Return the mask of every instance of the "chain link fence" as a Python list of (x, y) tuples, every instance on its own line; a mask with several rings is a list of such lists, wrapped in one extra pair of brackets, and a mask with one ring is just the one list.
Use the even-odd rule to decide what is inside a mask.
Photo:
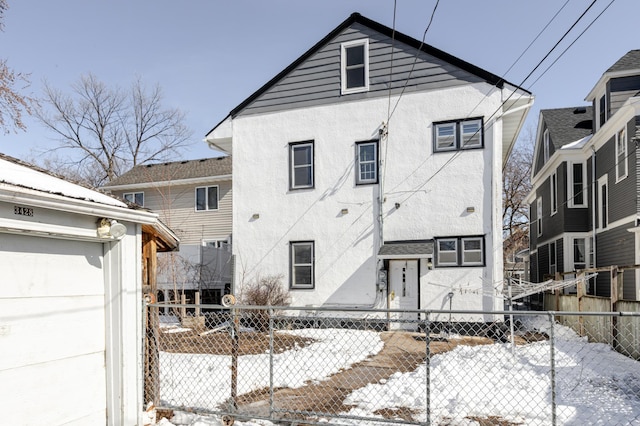
[(451, 311), (379, 311), (260, 307), (236, 307), (149, 304), (144, 396), (169, 417), (171, 409), (242, 419), (263, 419), (285, 424), (380, 425), (577, 425), (588, 424), (619, 425), (640, 424), (640, 313), (513, 312)]

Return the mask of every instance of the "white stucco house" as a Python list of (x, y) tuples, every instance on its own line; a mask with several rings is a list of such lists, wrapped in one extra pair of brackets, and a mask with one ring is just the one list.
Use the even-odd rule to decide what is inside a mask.
[(75, 185), (13, 158), (0, 154), (0, 354), (0, 394), (2, 423), (10, 425), (141, 425), (143, 402), (143, 232), (146, 241), (159, 235), (166, 236), (164, 242), (175, 248), (177, 241), (170, 230), (159, 222), (155, 214), (130, 208), (123, 202), (99, 192)]
[(282, 274), (295, 306), (372, 307), (412, 309), (502, 309), (501, 171), (533, 101), (532, 94), (487, 71), (355, 13), (232, 111), (205, 136), (211, 147), (233, 154), (233, 226), (236, 293), (258, 276)]

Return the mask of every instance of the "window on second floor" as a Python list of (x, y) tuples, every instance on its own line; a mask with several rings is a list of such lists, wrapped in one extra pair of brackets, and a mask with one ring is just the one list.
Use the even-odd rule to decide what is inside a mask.
[(557, 174), (555, 171), (551, 174), (550, 179), (551, 201), (551, 215), (556, 214), (558, 209), (558, 191), (557, 178)]
[(434, 123), (434, 152), (452, 151), (466, 149), (483, 148), (483, 120), (479, 118), (471, 119)]
[(598, 181), (598, 226), (602, 229), (606, 228), (608, 224), (608, 179), (607, 175), (603, 175)]
[(207, 187), (200, 187), (196, 188), (196, 211), (210, 211), (218, 209), (218, 186), (209, 186)]
[(356, 143), (356, 184), (360, 185), (365, 184), (378, 183), (378, 141), (371, 141), (369, 142), (362, 142)]
[(616, 133), (615, 144), (616, 166), (616, 183), (628, 176), (627, 145), (626, 130), (624, 128)]
[(536, 201), (536, 214), (537, 234), (538, 236), (542, 235), (542, 199), (540, 196)]
[(368, 39), (363, 39), (341, 44), (341, 92), (344, 94), (366, 91), (369, 89), (369, 64)]
[(144, 192), (132, 192), (130, 193), (125, 193), (124, 192), (123, 197), (127, 202), (134, 203), (140, 206), (144, 206)]
[(312, 188), (314, 185), (314, 158), (313, 141), (308, 142), (294, 143), (289, 144), (290, 160), (290, 189), (295, 189)]
[(568, 188), (569, 192), (568, 203), (569, 207), (586, 207), (586, 196), (585, 192), (586, 172), (585, 162), (576, 162), (574, 163), (568, 163), (568, 168), (569, 172), (568, 177)]

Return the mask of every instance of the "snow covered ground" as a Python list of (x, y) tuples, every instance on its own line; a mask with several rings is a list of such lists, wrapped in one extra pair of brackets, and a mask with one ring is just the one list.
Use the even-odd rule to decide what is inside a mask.
[[(509, 344), (496, 344), (484, 346), (459, 346), (449, 352), (432, 356), (430, 365), (431, 424), (464, 425), (479, 425), (472, 419), (496, 416), (516, 424), (549, 425), (552, 421), (551, 370), (550, 341), (543, 341), (517, 347), (514, 354)], [(555, 347), (556, 419), (558, 425), (640, 425), (640, 363), (619, 354), (606, 345), (589, 343), (568, 328), (555, 325)], [(276, 386), (300, 387), (308, 380), (320, 380), (380, 350), (382, 343), (376, 333), (350, 330), (300, 330), (295, 332), (316, 339), (318, 343), (275, 356), (275, 362), (294, 374), (286, 375), (287, 380), (278, 382)], [(354, 406), (346, 415), (378, 418), (375, 412), (384, 408), (395, 409), (402, 407), (412, 410), (417, 421), (426, 421), (426, 363), (405, 374), (397, 373), (387, 380), (361, 388), (350, 394), (344, 403)], [(163, 375), (166, 362), (192, 372), (192, 380), (197, 380), (213, 368), (228, 368), (228, 357), (201, 356), (169, 354), (162, 354)], [(189, 390), (174, 382), (173, 387), (161, 396), (171, 403), (210, 404), (220, 401), (200, 395), (184, 395)], [(157, 424), (163, 425), (217, 426), (222, 424), (219, 418), (178, 413), (171, 421), (164, 419)], [(243, 364), (252, 371), (268, 368), (268, 354), (240, 358), (241, 378)], [(239, 393), (268, 385), (263, 379), (270, 376), (266, 374), (245, 377), (239, 384)], [(235, 421), (236, 426), (271, 426), (267, 420)], [(355, 420), (331, 419), (330, 424), (353, 425), (374, 424)], [(224, 382), (222, 393), (217, 389), (207, 389), (209, 395), (229, 395)], [(541, 331), (547, 331), (548, 324), (542, 321), (528, 325)], [(317, 365), (334, 366), (324, 370), (301, 367)], [(344, 345), (345, 340), (358, 339), (358, 345)], [(171, 377), (162, 377), (166, 386)], [(363, 341), (371, 345), (366, 350)]]

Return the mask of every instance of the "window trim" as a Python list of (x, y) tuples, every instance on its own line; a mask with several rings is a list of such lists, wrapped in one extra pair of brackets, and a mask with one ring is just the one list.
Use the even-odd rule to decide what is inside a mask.
[(542, 234), (542, 197), (538, 197), (536, 200), (536, 216), (537, 232), (537, 236), (541, 236)]
[[(365, 38), (342, 43), (341, 46), (341, 94), (349, 94), (369, 91), (369, 39)], [(363, 62), (362, 66), (364, 69), (364, 84), (365, 85), (351, 88), (347, 87), (347, 49), (356, 46), (363, 46)]]
[[(588, 255), (589, 257), (588, 238), (586, 237), (571, 237), (571, 262), (574, 271), (580, 269), (585, 269), (589, 267), (589, 260)], [(583, 254), (584, 260), (581, 262), (576, 262), (576, 246), (579, 241), (582, 241), (583, 248), (584, 252)], [(576, 263), (584, 264), (584, 267), (580, 268), (576, 268)]]
[[(434, 264), (436, 268), (453, 267), (482, 267), (486, 266), (486, 256), (485, 235), (471, 235), (469, 236), (445, 237), (438, 237), (434, 238), (435, 243)], [(465, 261), (465, 253), (477, 252), (477, 250), (465, 250), (464, 245), (466, 241), (480, 240), (480, 254), (481, 260), (477, 262)], [(440, 248), (440, 242), (454, 242), (455, 244), (455, 262), (442, 262), (440, 256), (442, 251)], [(446, 250), (445, 253), (452, 253), (454, 250)]]
[[(205, 186), (200, 186), (196, 187), (194, 191), (195, 199), (195, 204), (194, 208), (195, 212), (203, 212), (218, 211), (219, 209), (220, 194), (219, 185), (207, 185)], [(216, 189), (216, 199), (215, 208), (209, 208), (209, 193), (208, 189), (215, 187)], [(204, 199), (205, 209), (198, 209), (198, 189), (205, 189), (205, 201)]]
[[(433, 122), (432, 125), (433, 129), (432, 134), (432, 148), (434, 153), (439, 152), (449, 152), (463, 150), (484, 149), (484, 117), (473, 117), (471, 118)], [(464, 142), (464, 135), (463, 131), (465, 123), (473, 123), (478, 121), (479, 125), (479, 130), (474, 132), (472, 136), (479, 133), (478, 144), (466, 145)], [(438, 131), (440, 127), (445, 127), (445, 126), (453, 128), (453, 145), (444, 147), (439, 147), (439, 138)]]
[(557, 174), (557, 170), (550, 174), (550, 191), (551, 211), (550, 215), (552, 216), (556, 214), (558, 210), (558, 193)]
[[(311, 240), (306, 240), (304, 241), (289, 241), (289, 286), (290, 290), (315, 290), (315, 241)], [(295, 283), (295, 273), (294, 271), (296, 266), (311, 266), (311, 285), (301, 285)], [(311, 264), (295, 264), (295, 246), (301, 246), (303, 245), (309, 245), (311, 248)]]
[[(460, 246), (461, 254), (461, 266), (484, 266), (484, 262), (485, 258), (484, 253), (484, 237), (462, 237), (461, 240), (461, 248)], [(464, 243), (468, 241), (473, 241), (476, 240), (480, 242), (480, 250), (465, 250)], [(480, 261), (472, 262), (474, 261), (465, 261), (465, 253), (473, 253), (479, 251), (480, 255)]]
[[(609, 219), (609, 200), (608, 179), (608, 175), (606, 174), (598, 179), (598, 214), (597, 229), (605, 229), (608, 227)], [(604, 197), (603, 194), (603, 187), (604, 189)]]
[[(309, 141), (295, 142), (289, 143), (289, 190), (310, 189), (314, 188), (315, 182), (315, 157), (314, 140)], [(296, 185), (295, 178), (295, 172), (296, 166), (294, 158), (295, 158), (294, 153), (296, 148), (302, 148), (305, 147), (309, 147), (311, 151), (311, 163), (298, 167), (309, 167), (311, 171), (310, 184), (300, 185)]]
[[(548, 269), (549, 275), (555, 276), (557, 272), (557, 248), (556, 241), (555, 241), (548, 243), (549, 258), (549, 262)], [(552, 249), (553, 246), (553, 256), (551, 255)]]
[[(627, 152), (628, 148), (627, 143), (627, 135), (626, 128), (623, 128), (616, 132), (615, 137), (615, 150), (616, 172), (616, 183), (617, 183), (625, 179), (628, 175), (628, 161)], [(620, 171), (621, 166), (624, 166), (624, 173), (621, 174)], [(622, 154), (625, 156), (621, 162), (620, 160), (620, 155)], [(622, 139), (622, 143), (620, 143), (620, 139)], [(622, 150), (619, 148), (622, 147)]]
[[(568, 174), (567, 184), (568, 188), (567, 189), (570, 195), (568, 198), (568, 207), (572, 208), (579, 207), (587, 207), (587, 193), (585, 185), (586, 181), (586, 162), (582, 161), (583, 162), (568, 162), (568, 169), (567, 176)], [(581, 176), (582, 182), (579, 183), (581, 187), (580, 191), (576, 191), (576, 183), (574, 179), (574, 166), (581, 165)], [(576, 203), (576, 198), (579, 192), (582, 194), (582, 203)]]
[(597, 131), (608, 121), (607, 112), (607, 96), (605, 92), (598, 100), (596, 103), (598, 106), (598, 110)]
[(550, 157), (550, 139), (549, 130), (545, 129), (543, 133), (543, 163), (547, 163)]
[[(144, 191), (136, 191), (134, 192), (129, 192), (123, 193), (122, 197), (125, 201), (144, 207)], [(135, 201), (136, 197), (139, 193), (142, 197), (142, 204), (140, 204)], [(130, 201), (126, 199), (127, 195), (131, 196), (133, 201)]]
[[(371, 140), (369, 141), (356, 142), (356, 157), (355, 161), (356, 165), (356, 185), (360, 185), (377, 184), (379, 179), (379, 140)], [(366, 161), (363, 163), (361, 163), (360, 148), (369, 145), (373, 145), (374, 149), (375, 157), (373, 161)], [(372, 179), (363, 179), (362, 176), (361, 164), (374, 164), (375, 169), (374, 171), (375, 177)]]

